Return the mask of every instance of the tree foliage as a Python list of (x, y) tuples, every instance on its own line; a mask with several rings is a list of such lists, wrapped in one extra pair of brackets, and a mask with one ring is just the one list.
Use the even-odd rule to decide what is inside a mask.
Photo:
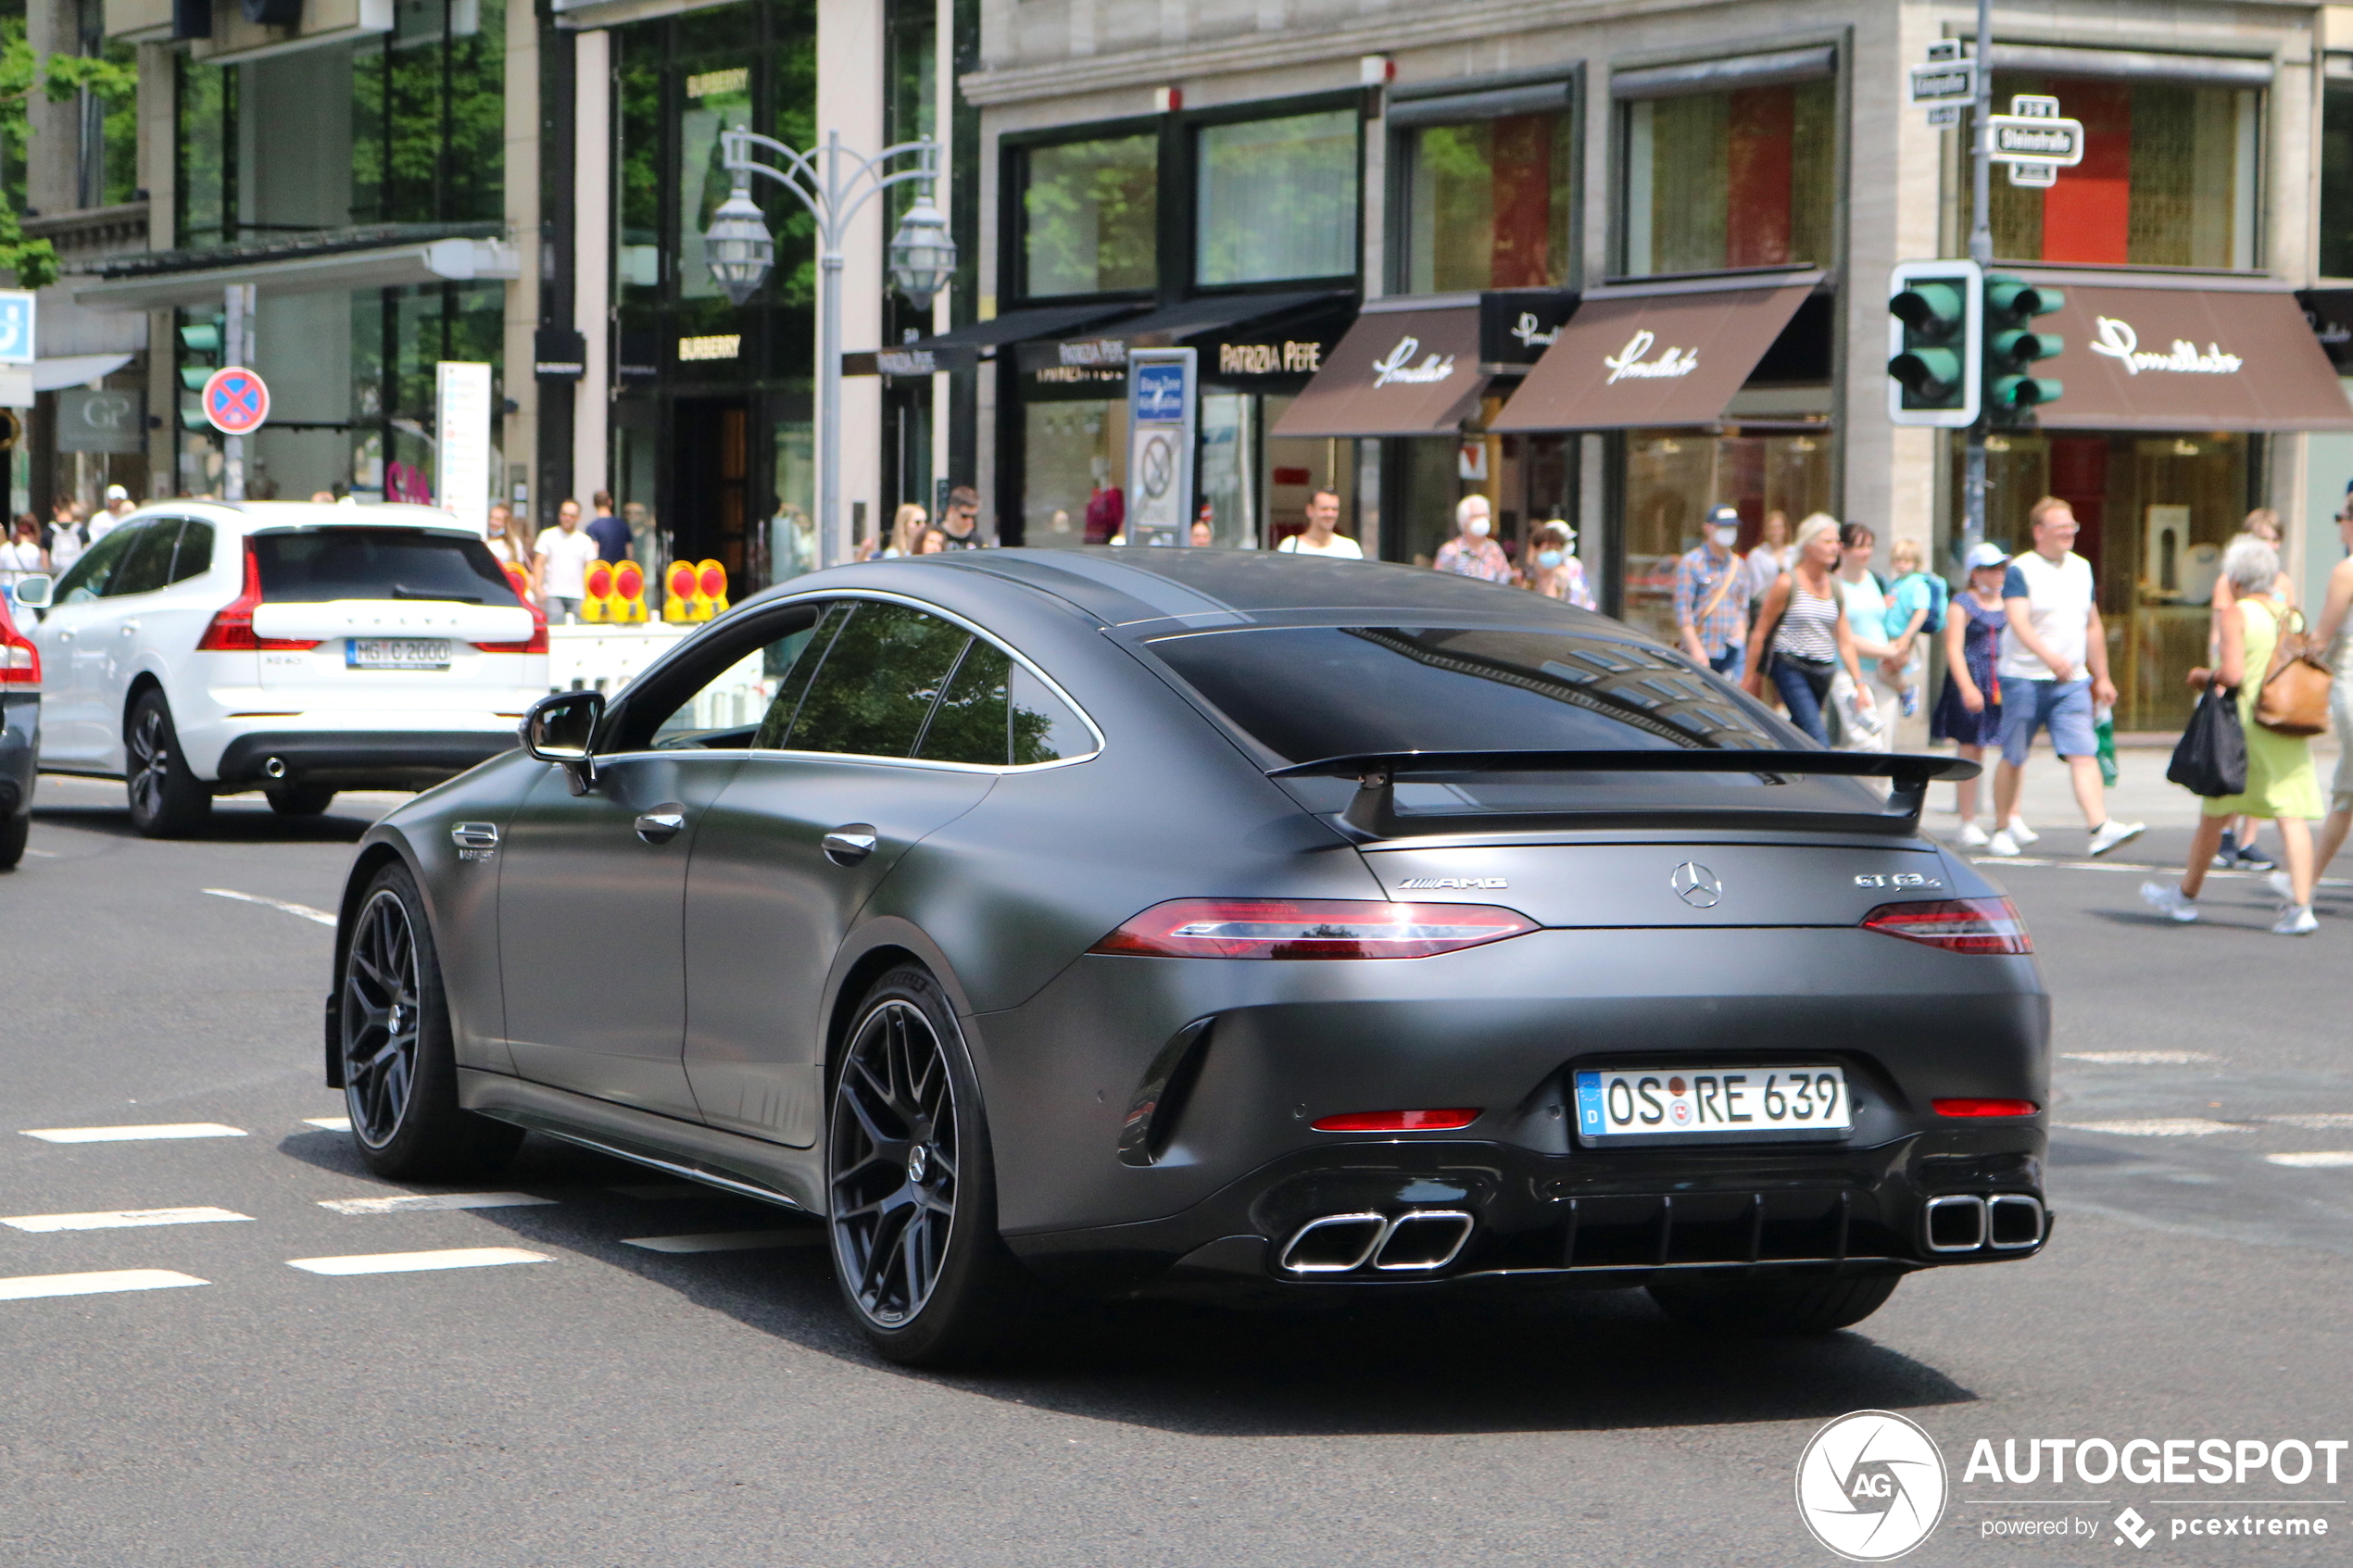
[[(23, 169), (30, 144), (29, 106), (36, 91), (54, 103), (69, 102), (84, 90), (109, 106), (134, 100), (138, 85), (135, 67), (113, 58), (55, 54), (38, 57), (29, 44), (22, 18), (0, 19), (0, 146), (15, 171)], [(58, 270), (53, 245), (45, 239), (26, 239), (22, 227), (22, 185), (20, 172), (10, 183), (6, 199), (0, 199), (0, 268), (13, 272), (20, 287), (39, 288), (56, 281)]]

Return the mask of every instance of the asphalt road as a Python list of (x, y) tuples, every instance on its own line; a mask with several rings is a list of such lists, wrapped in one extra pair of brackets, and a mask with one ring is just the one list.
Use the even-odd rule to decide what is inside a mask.
[[(1831, 1417), (1878, 1407), (1919, 1422), (1945, 1456), (1952, 1501), (1914, 1562), (2343, 1562), (2353, 1527), (2353, 1450), (2338, 1476), (2164, 1485), (1964, 1479), (1977, 1439), (2353, 1439), (2353, 1068), (2347, 1060), (2353, 887), (2329, 888), (2316, 937), (2274, 939), (2259, 882), (2218, 880), (2207, 925), (2174, 929), (2140, 912), (2133, 871), (2017, 864), (2000, 872), (2030, 918), (2057, 1000), (2056, 1240), (2035, 1261), (1915, 1276), (1859, 1330), (1808, 1342), (1717, 1342), (1667, 1326), (1635, 1293), (1435, 1303), (1302, 1317), (1130, 1307), (1065, 1324), (1016, 1362), (980, 1377), (917, 1375), (876, 1362), (846, 1323), (810, 1223), (533, 1139), (489, 1208), (351, 1205), (405, 1194), (364, 1173), (318, 1072), (331, 932), (300, 910), (330, 908), (371, 797), (296, 830), (253, 801), (225, 801), (204, 839), (156, 845), (131, 834), (115, 788), (49, 778), (25, 865), (0, 880), (0, 1217), (210, 1207), (241, 1218), (109, 1229), (0, 1230), (0, 1564), (1009, 1564), (1832, 1563), (1800, 1524), (1792, 1481), (1806, 1439)], [(481, 1248), (527, 1261), (431, 1272), (321, 1273), (316, 1260)], [(8, 1299), (26, 1277), (157, 1270), (164, 1288)], [(2171, 1537), (2179, 1521), (2327, 1518), (2331, 1537)], [(57, 1143), (26, 1131), (214, 1123), (237, 1135)], [(651, 1250), (632, 1241), (749, 1234), (731, 1250)], [(2066, 1518), (2076, 1535), (1988, 1537), (1999, 1523)], [(2126, 853), (2161, 862), (2184, 841), (2168, 827)], [(2110, 1523), (2128, 1505), (2158, 1533), (2136, 1549)]]

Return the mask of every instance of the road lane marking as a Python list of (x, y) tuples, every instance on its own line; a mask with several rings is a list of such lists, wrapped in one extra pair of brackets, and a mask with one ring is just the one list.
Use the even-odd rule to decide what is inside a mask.
[(23, 851), (27, 855), (39, 858), (61, 858), (58, 852), (29, 847)]
[(551, 1256), (511, 1248), (477, 1248), (426, 1251), (312, 1258), (287, 1261), (290, 1267), (322, 1275), (350, 1275), (445, 1270), (552, 1261)]
[(215, 1207), (189, 1207), (145, 1210), (31, 1215), (0, 1218), (0, 1223), (23, 1231), (40, 1233), (252, 1221), (254, 1217)]
[(24, 1135), (58, 1144), (246, 1136), (244, 1130), (218, 1123), (189, 1123), (34, 1129), (22, 1130)]
[(2061, 1053), (2065, 1060), (2111, 1065), (2158, 1066), (2220, 1065), (2227, 1059), (2208, 1053), (2179, 1050), (2116, 1050)]
[(425, 1210), (452, 1210), (553, 1204), (558, 1200), (513, 1192), (486, 1192), (395, 1196), (375, 1198), (321, 1200), (319, 1206), (345, 1215), (365, 1215)]
[(0, 1300), (8, 1300), (204, 1286), (211, 1282), (171, 1271), (152, 1269), (135, 1269), (116, 1271), (0, 1278)]
[(2332, 1168), (2353, 1167), (2353, 1151), (2339, 1150), (2282, 1153), (2264, 1156), (2267, 1161), (2279, 1165), (2298, 1168)]
[(332, 1116), (303, 1119), (304, 1124), (326, 1132), (347, 1133), (352, 1129), (348, 1116)]
[(308, 906), (223, 888), (204, 888), (203, 892), (208, 895), (277, 909), (332, 928), (338, 923), (335, 916)]
[(2353, 1127), (2353, 1112), (2309, 1112), (2282, 1114), (2263, 1117), (2263, 1121), (2275, 1124), (2287, 1125), (2308, 1130), (2329, 1130)]
[(657, 1252), (675, 1254), (747, 1250), (819, 1245), (825, 1239), (821, 1230), (811, 1228), (795, 1230), (760, 1230), (627, 1238), (622, 1244)]
[[(1978, 855), (1968, 857), (1972, 864), (2129, 872), (2145, 875), (2153, 872), (2179, 871), (2178, 864), (2160, 865), (2144, 862), (2099, 860), (2070, 860), (2040, 857)], [(2208, 878), (2249, 878), (2271, 875), (2269, 872), (2215, 871), (2208, 872)], [(2314, 886), (2336, 888), (2353, 887), (2353, 879), (2319, 878)]]
[(2059, 1124), (2066, 1130), (2127, 1135), (2156, 1136), (2201, 1136), (2246, 1130), (2237, 1124), (2199, 1118), (2155, 1118)]

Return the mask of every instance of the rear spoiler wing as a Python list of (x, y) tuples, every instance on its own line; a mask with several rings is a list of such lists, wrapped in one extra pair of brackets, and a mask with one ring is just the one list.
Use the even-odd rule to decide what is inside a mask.
[(1563, 771), (1751, 772), (1780, 782), (1780, 775), (1820, 775), (1891, 779), (1893, 785), (1884, 817), (1912, 822), (1920, 814), (1930, 782), (1974, 780), (1982, 771), (1978, 762), (1939, 756), (1791, 749), (1708, 748), (1665, 750), (1488, 750), (1391, 752), (1326, 758), (1268, 771), (1268, 778), (1354, 777), (1360, 787), (1340, 817), (1357, 834), (1379, 839), (1411, 832), (1395, 815), (1393, 786), (1398, 777), (1436, 773)]

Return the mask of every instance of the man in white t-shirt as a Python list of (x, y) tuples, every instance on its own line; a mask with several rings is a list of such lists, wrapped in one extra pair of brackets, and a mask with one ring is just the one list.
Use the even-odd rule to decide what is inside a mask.
[(1313, 492), (1305, 510), (1306, 527), (1302, 533), (1287, 537), (1277, 546), (1279, 553), (1307, 554), (1350, 559), (1363, 560), (1363, 551), (1355, 540), (1335, 533), (1340, 510), (1340, 497), (1332, 490), (1323, 489)]
[(2108, 817), (2097, 763), (2095, 709), (2113, 706), (2117, 694), (2108, 673), (2106, 641), (2090, 563), (2070, 551), (2079, 527), (2067, 502), (2046, 495), (2028, 511), (2034, 548), (2011, 558), (2003, 592), (2007, 615), (1995, 667), (2002, 691), (2002, 759), (1995, 774), (1996, 831), (1988, 847), (1994, 856), (2020, 853), (2016, 814), (2023, 771), (2036, 728), (2048, 729), (2055, 751), (2070, 766), (2074, 792), (2090, 833), (2089, 853), (2096, 858), (2140, 834), (2145, 824), (2120, 822)]
[(575, 624), (585, 592), (585, 571), (599, 557), (598, 542), (583, 529), (581, 509), (576, 500), (567, 498), (560, 504), (557, 526), (541, 531), (535, 544), (535, 564), (544, 608), (550, 623)]

